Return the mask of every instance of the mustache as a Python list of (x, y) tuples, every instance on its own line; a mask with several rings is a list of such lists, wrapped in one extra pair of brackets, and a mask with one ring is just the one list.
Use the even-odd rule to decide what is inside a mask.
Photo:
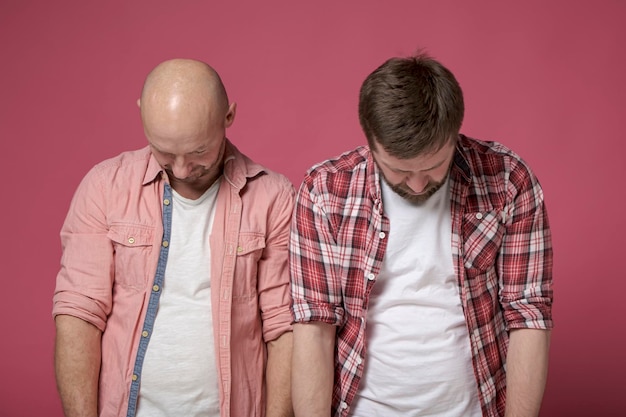
[(171, 168), (165, 167), (164, 169), (169, 178), (172, 179), (183, 182), (196, 180), (196, 179), (208, 174), (212, 171), (210, 168), (203, 167), (195, 169), (189, 172), (187, 176), (183, 178), (176, 176)]

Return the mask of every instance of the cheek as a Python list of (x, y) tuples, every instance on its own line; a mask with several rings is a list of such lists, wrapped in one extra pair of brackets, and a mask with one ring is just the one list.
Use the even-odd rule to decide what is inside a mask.
[(214, 165), (214, 160), (210, 158), (200, 158), (195, 161), (194, 160), (195, 165), (199, 165), (203, 167), (207, 170), (209, 170), (213, 168), (215, 164)]
[(405, 182), (406, 178), (406, 176), (402, 174), (396, 173), (389, 171), (391, 172), (384, 172), (385, 179), (391, 184), (395, 184), (393, 185), (399, 184)]
[(211, 171), (214, 169), (215, 165), (214, 160), (210, 158), (202, 157), (196, 157), (192, 159), (189, 162), (192, 167), (197, 170), (207, 171)]
[(430, 179), (430, 182), (436, 183), (440, 183), (444, 181), (446, 177), (448, 171), (447, 167), (446, 169), (439, 169), (429, 175)]
[(153, 154), (156, 160), (162, 168), (163, 167), (169, 167), (172, 165), (172, 161), (171, 159), (161, 155)]

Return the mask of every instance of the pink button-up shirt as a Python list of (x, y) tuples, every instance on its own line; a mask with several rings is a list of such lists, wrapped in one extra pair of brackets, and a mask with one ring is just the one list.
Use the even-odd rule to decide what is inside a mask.
[[(102, 363), (99, 388), (99, 414), (103, 417), (134, 416), (141, 377), (141, 367), (153, 325), (166, 263), (171, 216), (170, 189), (164, 172), (147, 148), (125, 153), (96, 165), (82, 181), (75, 195), (61, 232), (63, 255), (54, 296), (53, 315), (70, 315), (87, 321), (102, 331)], [(287, 179), (254, 163), (228, 142), (210, 242), (211, 251), (212, 309), (220, 398), (221, 415), (236, 417), (264, 416), (265, 412), (265, 385), (266, 343), (291, 330), (291, 324), (287, 247), (294, 192)]]

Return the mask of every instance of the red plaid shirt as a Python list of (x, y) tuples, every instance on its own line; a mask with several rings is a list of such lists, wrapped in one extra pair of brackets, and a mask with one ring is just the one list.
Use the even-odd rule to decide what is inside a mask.
[[(508, 330), (518, 328), (550, 329), (553, 325), (551, 313), (552, 293), (552, 257), (551, 236), (541, 187), (527, 165), (512, 151), (497, 143), (479, 141), (460, 135), (450, 175), (452, 230), (452, 255), (470, 340), (473, 364), (483, 416), (503, 416), (505, 404), (505, 361), (508, 345)], [(290, 254), (294, 322), (318, 321), (336, 325), (335, 379), (332, 402), (332, 416), (347, 416), (361, 378), (366, 357), (365, 332), (369, 295), (379, 273), (385, 252), (390, 223), (383, 211), (378, 170), (367, 147), (361, 147), (318, 165), (309, 170), (299, 191), (291, 230)]]

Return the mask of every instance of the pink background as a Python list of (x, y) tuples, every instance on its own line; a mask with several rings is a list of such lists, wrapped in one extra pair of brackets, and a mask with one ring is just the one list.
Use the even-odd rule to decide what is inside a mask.
[(364, 77), (388, 57), (410, 53), (423, 46), (456, 74), (466, 94), (466, 116), (463, 132), (474, 137), (500, 141), (516, 150), (531, 164), (544, 186), (554, 234), (556, 294), (554, 313), (557, 325), (553, 335), (549, 379), (541, 416), (625, 416), (626, 330), (623, 302), (626, 289), (624, 266), (617, 263), (625, 251), (623, 126), (626, 107), (625, 4), (620, 1), (336, 1), (294, 2), (282, 1), (47, 1), (5, 0), (0, 1), (0, 130), (4, 194), (0, 324), (0, 416), (61, 416), (52, 367), (54, 327), (49, 311), (61, 251), (58, 233), (76, 185), (90, 167), (102, 159), (145, 144), (135, 102), (146, 73), (161, 60), (174, 57), (193, 57), (211, 62), (222, 75), (232, 100), (238, 102), (238, 117), (228, 136), (246, 153), (299, 184), (305, 170), (314, 163), (363, 143), (356, 112), (358, 88)]

